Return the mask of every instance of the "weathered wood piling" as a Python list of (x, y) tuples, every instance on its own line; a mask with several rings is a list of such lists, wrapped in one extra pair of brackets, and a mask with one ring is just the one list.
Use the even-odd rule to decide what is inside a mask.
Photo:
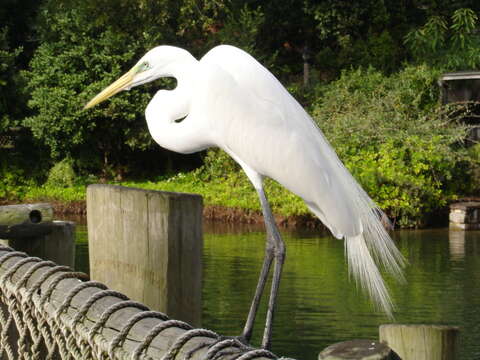
[(30, 255), (53, 261), (58, 264), (74, 267), (75, 253), (75, 226), (73, 222), (65, 221), (53, 221), (53, 209), (50, 204), (40, 203), (38, 204), (29, 204), (0, 206), (0, 242), (19, 251), (23, 251)]
[(50, 204), (42, 203), (36, 204), (27, 204), (0, 206), (0, 238), (5, 238), (12, 239), (39, 236), (47, 234), (51, 231), (50, 226), (53, 220), (53, 209)]
[(385, 344), (375, 340), (365, 340), (353, 340), (337, 343), (329, 346), (322, 351), (318, 356), (318, 360), (394, 360), (401, 360), (393, 350)]
[(456, 359), (457, 343), (459, 328), (455, 326), (429, 325), (411, 325), (388, 324), (380, 326), (380, 341), (384, 342), (398, 354), (402, 360), (452, 360)]
[(202, 198), (198, 195), (151, 191), (108, 185), (90, 185), (87, 190), (87, 217), (89, 242), (90, 272), (92, 279), (98, 280), (155, 310), (164, 312), (171, 316), (196, 325), (200, 325), (201, 311), (201, 298), (202, 268), (201, 257), (203, 244), (202, 235)]

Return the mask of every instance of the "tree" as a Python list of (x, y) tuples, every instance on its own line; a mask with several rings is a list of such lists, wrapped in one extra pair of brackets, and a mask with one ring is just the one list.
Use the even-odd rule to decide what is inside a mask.
[(480, 65), (480, 41), (478, 17), (473, 9), (467, 8), (461, 8), (453, 11), (450, 16), (434, 15), (430, 16), (425, 24), (419, 28), (408, 33), (405, 38), (405, 42), (409, 47), (414, 55), (415, 59), (420, 62), (425, 61), (435, 66), (443, 67), (449, 70), (455, 70), (478, 69)]
[(32, 59), (29, 70), (23, 74), (28, 80), (28, 90), (32, 96), (28, 104), (35, 114), (27, 118), (24, 124), (31, 129), (34, 135), (49, 147), (52, 157), (58, 160), (68, 157), (77, 158), (77, 165), (84, 171), (97, 172), (100, 168), (105, 176), (122, 173), (132, 169), (132, 158), (139, 158), (145, 150), (154, 151), (157, 159), (165, 161), (165, 155), (158, 147), (153, 145), (145, 124), (143, 112), (155, 88), (151, 86), (145, 86), (139, 91), (135, 89), (115, 98), (103, 105), (88, 111), (81, 110), (86, 101), (127, 70), (149, 49), (160, 44), (182, 45), (177, 32), (183, 31), (185, 38), (192, 29), (178, 22), (178, 16), (185, 4), (171, 0), (157, 1), (96, 1), (70, 0), (59, 3), (55, 1), (45, 1), (38, 20), (38, 35), (41, 42)]
[(3, 29), (0, 29), (0, 134), (6, 131), (11, 127), (16, 125), (16, 121), (18, 118), (18, 112), (16, 106), (15, 96), (18, 92), (16, 91), (15, 64), (16, 59), (21, 52), (21, 48), (11, 49), (8, 42), (8, 30), (5, 26)]

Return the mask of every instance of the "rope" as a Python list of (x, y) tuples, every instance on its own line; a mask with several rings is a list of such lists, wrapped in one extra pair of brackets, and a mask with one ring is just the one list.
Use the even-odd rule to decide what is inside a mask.
[[(212, 331), (204, 329), (194, 329), (187, 323), (177, 320), (171, 320), (163, 313), (149, 310), (144, 304), (129, 300), (127, 296), (107, 288), (104, 284), (94, 281), (83, 281), (89, 278), (84, 273), (74, 272), (66, 266), (58, 266), (52, 262), (30, 257), (23, 253), (0, 245), (0, 251), (6, 251), (0, 257), (0, 310), (0, 359), (12, 360), (47, 359), (86, 359), (99, 360), (110, 359), (153, 360), (148, 353), (155, 338), (168, 329), (176, 328), (183, 331), (176, 339), (171, 339), (176, 332), (165, 333), (161, 340), (168, 340), (171, 344), (160, 360), (176, 360), (183, 351), (183, 360), (199, 359), (198, 352), (204, 349), (205, 354), (200, 356), (202, 360), (216, 360), (227, 357), (231, 360), (250, 360), (262, 357), (277, 359), (272, 353), (266, 350), (255, 350), (242, 343), (237, 338), (225, 339)], [(119, 322), (112, 320), (113, 315), (125, 308), (134, 308), (136, 312), (131, 316), (120, 329), (109, 329), (107, 324)], [(109, 306), (99, 315), (96, 301), (109, 296), (117, 298), (119, 301)], [(142, 338), (129, 337), (136, 325), (144, 319), (152, 319), (135, 329), (143, 329), (150, 326), (148, 333)], [(59, 301), (59, 290), (65, 291), (66, 283), (60, 288), (60, 282), (67, 279), (78, 279), (78, 285), (73, 280), (68, 283), (71, 288), (59, 305), (51, 300)], [(73, 299), (83, 291), (92, 288), (99, 289), (91, 295), (80, 297), (85, 300), (78, 306), (79, 300), (72, 306)], [(97, 320), (83, 321), (91, 309)], [(18, 334), (16, 345), (11, 338), (13, 331)], [(106, 334), (110, 335), (115, 331), (113, 338), (107, 341)], [(197, 337), (196, 342), (189, 342)]]
[(27, 263), (32, 262), (38, 262), (42, 260), (38, 258), (36, 258), (26, 257), (15, 264), (11, 267), (1, 276), (0, 280), (0, 284), (4, 285), (6, 280), (11, 278), (16, 271), (21, 267)]
[(176, 327), (185, 330), (189, 330), (193, 328), (190, 325), (184, 322), (177, 320), (170, 320), (160, 323), (153, 328), (149, 332), (144, 339), (137, 347), (134, 351), (131, 358), (133, 360), (138, 360), (143, 351), (145, 351), (150, 345), (154, 338), (166, 329)]
[(38, 326), (36, 326), (37, 322), (38, 322), (33, 314), (34, 310), (32, 310), (33, 304), (29, 302), (22, 298), (19, 289), (27, 283), (30, 278), (36, 271), (42, 267), (49, 266), (55, 266), (54, 262), (48, 261), (40, 261), (35, 264), (31, 266), (15, 285), (14, 290), (17, 296), (19, 302), (23, 307), (23, 311), (25, 320), (33, 342), (32, 343), (30, 351), (31, 358), (35, 359), (39, 358), (40, 354), (40, 347), (42, 343), (42, 335)]
[(140, 303), (133, 301), (125, 301), (123, 302), (119, 302), (112, 305), (104, 311), (99, 320), (90, 330), (88, 335), (90, 342), (92, 346), (93, 339), (95, 335), (100, 329), (100, 328), (104, 327), (106, 323), (112, 314), (121, 309), (128, 307), (135, 307), (144, 310), (148, 310), (148, 307)]
[(71, 302), (76, 295), (83, 290), (89, 287), (93, 287), (98, 288), (102, 290), (106, 290), (107, 289), (106, 285), (103, 284), (95, 281), (88, 281), (79, 284), (70, 291), (64, 301), (57, 310), (55, 314), (55, 318), (59, 321), (60, 321), (60, 316), (63, 312), (67, 310), (67, 308), (71, 306)]
[(66, 272), (68, 273), (63, 273), (55, 277), (55, 278), (49, 285), (47, 289), (44, 294), (40, 297), (40, 306), (44, 306), (45, 302), (50, 299), (51, 294), (52, 294), (59, 282), (65, 279), (71, 279), (73, 278), (81, 280), (82, 279), (88, 280), (89, 276), (86, 274), (82, 272)]
[(74, 329), (79, 321), (85, 316), (90, 309), (93, 304), (100, 299), (109, 296), (116, 297), (123, 300), (129, 300), (127, 296), (123, 294), (116, 291), (110, 290), (103, 290), (98, 292), (91, 296), (87, 302), (83, 305), (73, 318), (70, 324), (70, 328)]
[(217, 343), (213, 344), (206, 354), (203, 360), (213, 360), (215, 359), (217, 354), (222, 350), (226, 348), (232, 347), (236, 347), (240, 350), (247, 351), (249, 348), (238, 340), (238, 339), (233, 338), (231, 339), (227, 339), (218, 341)]
[(69, 267), (65, 266), (55, 266), (43, 273), (41, 277), (34, 283), (28, 291), (26, 297), (27, 301), (31, 301), (33, 294), (38, 291), (45, 281), (52, 275), (58, 272), (63, 271), (69, 271), (70, 269)]
[(195, 353), (201, 349), (211, 346), (211, 343), (206, 342), (202, 342), (198, 344), (198, 345), (187, 352), (184, 357), (184, 360), (190, 360)]
[(17, 290), (26, 284), (30, 278), (36, 271), (42, 267), (51, 266), (52, 268), (56, 264), (50, 261), (42, 261), (35, 264), (29, 268), (29, 269), (22, 277), (18, 282), (16, 285)]
[(23, 252), (16, 251), (12, 251), (1, 256), (0, 259), (0, 267), (3, 266), (6, 261), (7, 260), (13, 257), (28, 257), (26, 256), (28, 255)]
[[(61, 317), (62, 313), (67, 311), (67, 310), (71, 305), (73, 298), (83, 290), (89, 288), (98, 288), (102, 290), (106, 290), (107, 288), (104, 284), (94, 281), (87, 281), (77, 285), (70, 291), (65, 299), (54, 314), (57, 323), (62, 324)], [(75, 358), (82, 358), (81, 349), (85, 353), (87, 350), (85, 346), (82, 341), (83, 348), (77, 345), (77, 338), (69, 325), (68, 321), (62, 328), (63, 334), (66, 339), (67, 347), (71, 349), (75, 349)]]
[(196, 337), (208, 337), (218, 339), (219, 335), (212, 331), (205, 329), (193, 329), (187, 331), (174, 342), (167, 353), (163, 356), (162, 360), (174, 360), (176, 356), (180, 350), (191, 338)]
[(121, 346), (124, 342), (129, 332), (134, 325), (141, 320), (147, 318), (155, 318), (164, 321), (169, 320), (168, 316), (160, 312), (150, 311), (145, 311), (136, 314), (132, 316), (121, 330), (117, 336), (112, 340), (110, 344), (108, 353), (110, 357), (113, 357), (114, 351), (116, 347)]
[(248, 360), (257, 358), (262, 357), (264, 357), (272, 359), (277, 359), (277, 358), (274, 354), (267, 350), (263, 349), (253, 349), (255, 350), (251, 350), (236, 358), (236, 360)]

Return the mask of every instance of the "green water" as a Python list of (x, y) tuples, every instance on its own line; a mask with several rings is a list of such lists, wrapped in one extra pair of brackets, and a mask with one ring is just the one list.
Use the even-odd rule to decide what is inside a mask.
[[(392, 322), (388, 318), (374, 311), (368, 301), (349, 279), (344, 257), (343, 242), (336, 240), (324, 233), (309, 231), (287, 232), (283, 233), (287, 248), (287, 259), (285, 264), (278, 302), (278, 309), (274, 324), (273, 351), (279, 355), (308, 360), (316, 359), (319, 351), (332, 343), (359, 338), (378, 338), (378, 325)], [(457, 325), (461, 327), (459, 359), (480, 359), (480, 232), (449, 232), (447, 228), (438, 230), (400, 231), (394, 233), (394, 237), (401, 251), (410, 263), (405, 272), (407, 284), (399, 284), (387, 278), (392, 296), (397, 306), (394, 321), (398, 323), (428, 323)], [(203, 317), (202, 326), (226, 335), (236, 335), (241, 331), (255, 287), (263, 256), (264, 235), (261, 227), (228, 227), (224, 225), (205, 224), (204, 231)], [(85, 226), (78, 226), (77, 269), (88, 271), (88, 255)], [(259, 345), (265, 312), (265, 302), (259, 312), (253, 344)]]

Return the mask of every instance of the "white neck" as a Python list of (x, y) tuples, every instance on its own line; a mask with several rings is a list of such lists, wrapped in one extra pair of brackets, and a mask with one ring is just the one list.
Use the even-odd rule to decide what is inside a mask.
[[(199, 62), (191, 56), (191, 59), (183, 59), (180, 61), (171, 63), (164, 68), (166, 75), (176, 78), (177, 82), (177, 87), (173, 90), (162, 90), (158, 91), (148, 105), (145, 113), (148, 127), (153, 138), (160, 146), (173, 151), (181, 153), (190, 153), (199, 151), (213, 145), (208, 139), (209, 135), (202, 125), (202, 121), (191, 114), (190, 113), (194, 99), (195, 87), (195, 75), (198, 71)], [(179, 122), (175, 121), (187, 117)]]

